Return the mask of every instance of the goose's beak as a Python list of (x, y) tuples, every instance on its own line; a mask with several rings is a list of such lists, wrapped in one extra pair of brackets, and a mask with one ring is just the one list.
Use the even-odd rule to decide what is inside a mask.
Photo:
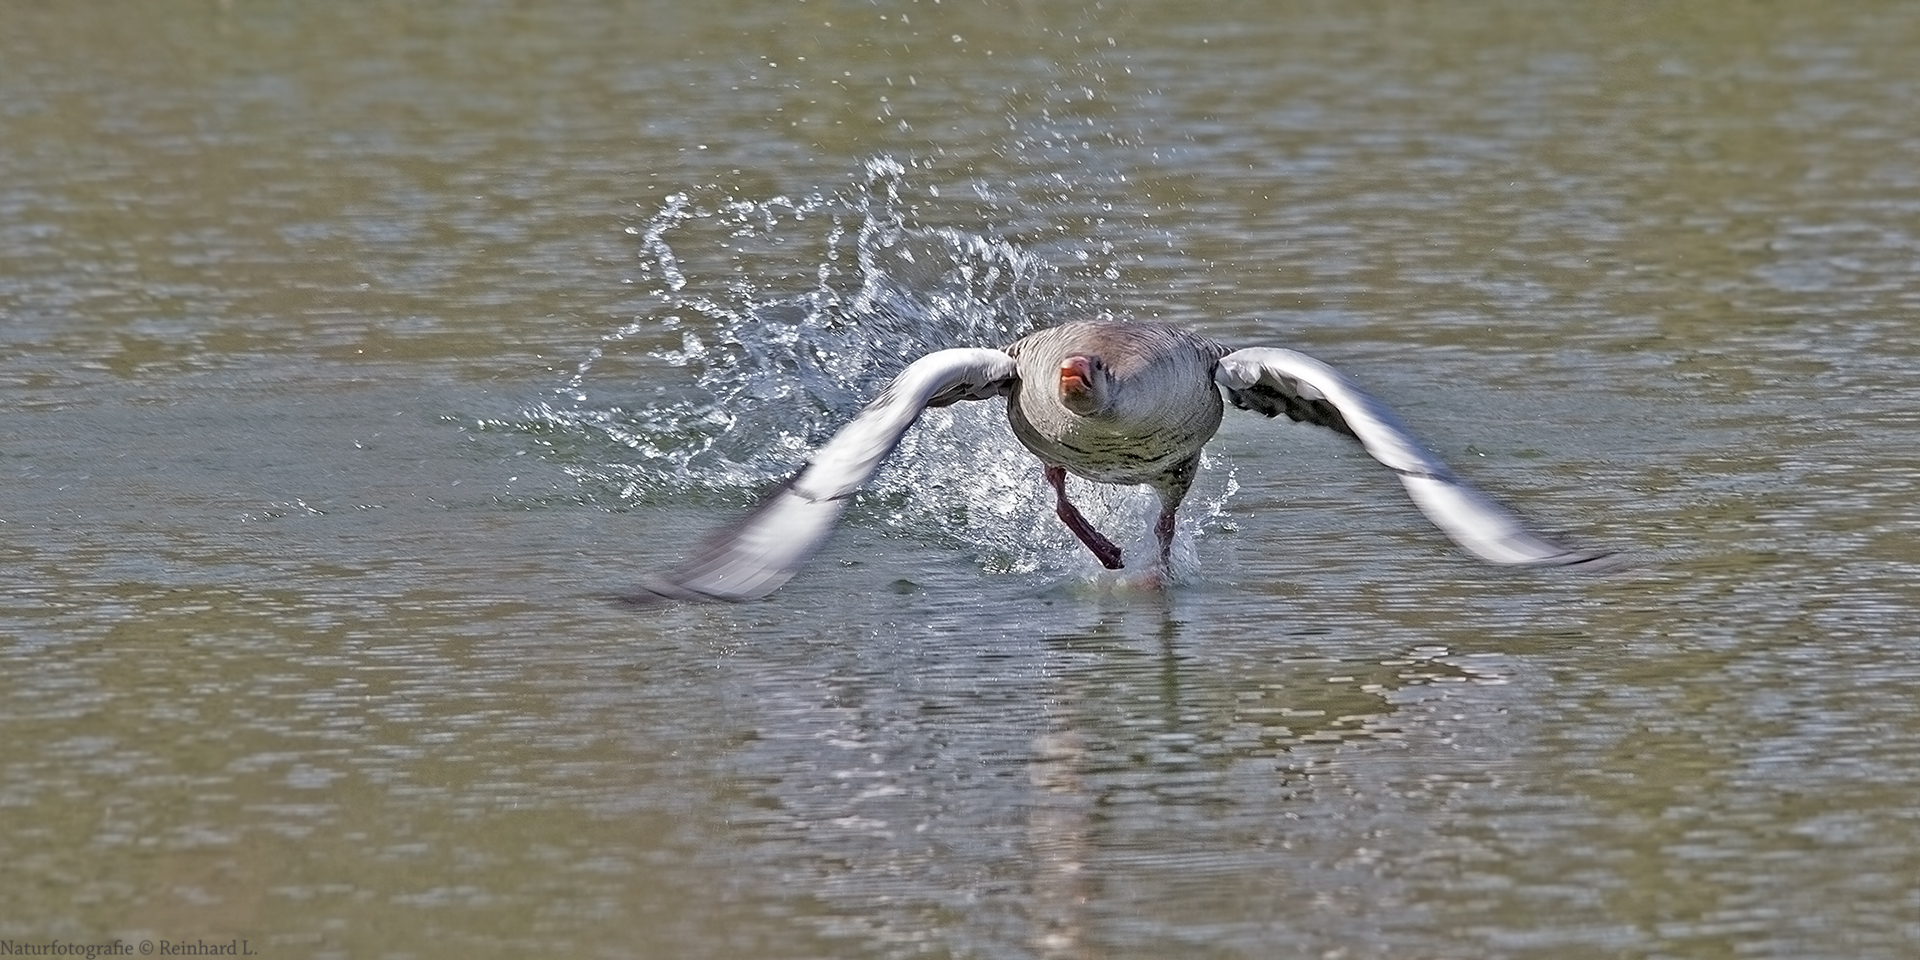
[(1081, 416), (1093, 416), (1101, 409), (1103, 401), (1101, 392), (1096, 386), (1097, 362), (1087, 356), (1072, 356), (1063, 361), (1059, 373), (1059, 391), (1061, 404), (1070, 411)]
[(1060, 369), (1060, 390), (1063, 400), (1080, 400), (1084, 402), (1093, 400), (1093, 368), (1090, 360), (1082, 355), (1065, 359)]

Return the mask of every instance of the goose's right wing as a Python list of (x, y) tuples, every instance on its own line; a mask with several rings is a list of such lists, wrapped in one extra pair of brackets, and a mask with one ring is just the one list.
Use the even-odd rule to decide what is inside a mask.
[(644, 605), (671, 600), (738, 601), (762, 597), (785, 583), (828, 537), (851, 497), (870, 478), (926, 408), (1006, 394), (1014, 382), (1017, 362), (1007, 353), (992, 349), (962, 348), (934, 352), (912, 363), (849, 423), (816, 452), (812, 462), (774, 491), (744, 518), (715, 535), (694, 558), (666, 574), (644, 581), (640, 591), (623, 599)]
[(1215, 378), (1236, 405), (1272, 416), (1283, 412), (1295, 420), (1317, 423), (1356, 438), (1373, 458), (1393, 470), (1424, 515), (1460, 545), (1485, 560), (1501, 564), (1571, 565), (1601, 559), (1606, 554), (1568, 549), (1530, 532), (1515, 515), (1458, 477), (1443, 461), (1426, 449), (1384, 404), (1372, 397), (1333, 367), (1297, 351), (1274, 348), (1248, 348), (1229, 353), (1218, 361)]

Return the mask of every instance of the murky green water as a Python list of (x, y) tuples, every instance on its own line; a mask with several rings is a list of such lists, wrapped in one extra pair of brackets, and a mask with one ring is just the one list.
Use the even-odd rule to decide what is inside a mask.
[[(565, 955), (619, 957), (1910, 957), (1920, 946), (1920, 549), (1914, 546), (1920, 281), (1920, 12), (1901, 4), (1480, 5), (807, 3), (5, 4), (0, 77), (0, 941), (245, 941), (262, 957)], [(1350, 369), (1477, 481), (1573, 541), (1628, 550), (1638, 565), (1598, 579), (1477, 566), (1423, 524), (1385, 474), (1334, 437), (1250, 417), (1228, 420), (1180, 537), (1181, 585), (1164, 595), (1103, 588), (991, 407), (930, 415), (812, 568), (766, 603), (638, 614), (598, 600), (677, 557), (797, 463), (907, 357), (1101, 311), (1181, 322), (1230, 343), (1293, 345)], [(1095, 498), (1103, 525), (1145, 536), (1139, 496)]]

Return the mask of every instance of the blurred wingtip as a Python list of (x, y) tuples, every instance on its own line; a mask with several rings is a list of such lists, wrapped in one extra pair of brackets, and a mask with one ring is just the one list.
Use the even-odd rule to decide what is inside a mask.
[(1641, 564), (1628, 554), (1614, 551), (1571, 551), (1562, 559), (1556, 559), (1551, 565), (1583, 574), (1600, 575), (1619, 573), (1636, 567)]
[(705, 593), (664, 578), (650, 578), (642, 582), (634, 591), (604, 596), (604, 601), (618, 606), (634, 610), (649, 610), (677, 603), (706, 603), (739, 602), (749, 598)]

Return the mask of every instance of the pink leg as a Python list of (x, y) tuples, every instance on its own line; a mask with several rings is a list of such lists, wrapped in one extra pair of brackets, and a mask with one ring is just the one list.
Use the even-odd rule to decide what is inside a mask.
[(1044, 468), (1046, 477), (1056, 494), (1057, 506), (1056, 515), (1096, 557), (1106, 569), (1119, 569), (1123, 567), (1120, 549), (1094, 528), (1068, 500), (1065, 488), (1066, 472), (1062, 467), (1048, 465)]

